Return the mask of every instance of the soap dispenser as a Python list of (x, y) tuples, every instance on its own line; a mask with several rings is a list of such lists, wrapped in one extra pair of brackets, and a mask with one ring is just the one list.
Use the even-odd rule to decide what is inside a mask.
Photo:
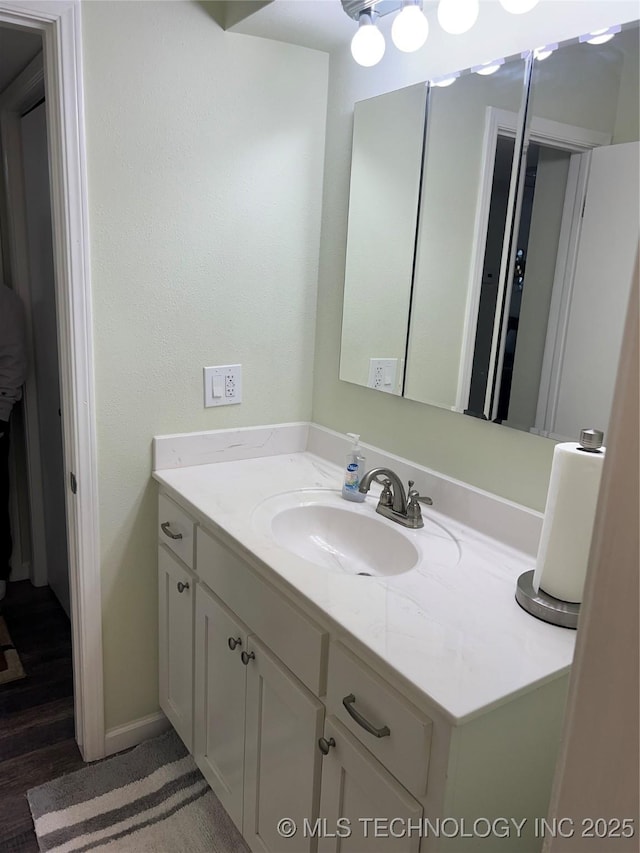
[(353, 446), (347, 455), (344, 476), (344, 481), (342, 489), (342, 495), (345, 499), (356, 502), (363, 502), (365, 499), (365, 494), (359, 491), (359, 487), (361, 479), (364, 473), (365, 461), (359, 442), (360, 435), (349, 433), (347, 435), (353, 442)]

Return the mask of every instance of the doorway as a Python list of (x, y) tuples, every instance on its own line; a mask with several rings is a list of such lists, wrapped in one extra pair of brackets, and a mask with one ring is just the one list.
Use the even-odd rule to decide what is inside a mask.
[[(81, 48), (81, 7), (78, 0), (62, 0), (54, 5), (44, 0), (25, 0), (19, 4), (0, 0), (0, 29), (40, 36), (44, 45), (44, 63), (40, 77), (34, 72), (26, 87), (44, 84), (51, 207), (56, 323), (56, 334), (59, 350), (60, 415), (63, 456), (63, 482), (69, 574), (69, 604), (72, 634), (75, 735), (84, 760), (92, 761), (105, 756), (100, 569), (98, 538), (98, 511), (91, 298), (88, 246), (88, 228)], [(24, 107), (4, 101), (0, 105), (0, 129), (3, 152), (16, 149)], [(12, 229), (2, 250), (11, 258), (13, 280), (27, 280), (24, 258), (28, 255)], [(8, 169), (6, 154), (3, 158), (5, 194), (10, 203), (25, 204), (17, 169)]]
[[(17, 535), (12, 562), (11, 582), (28, 579), (36, 586), (49, 585), (69, 619), (70, 607), (58, 345), (46, 114), (41, 35), (1, 29), (2, 55), (0, 62), (0, 102), (13, 113), (14, 138), (5, 139), (7, 168), (18, 173), (16, 184), (21, 187), (22, 196), (19, 200), (7, 194), (0, 210), (0, 233), (5, 249), (3, 253), (3, 279), (18, 293), (24, 306), (27, 330), (29, 370), (22, 403), (15, 408), (12, 419), (11, 500), (13, 529)], [(35, 49), (40, 51), (22, 68)]]

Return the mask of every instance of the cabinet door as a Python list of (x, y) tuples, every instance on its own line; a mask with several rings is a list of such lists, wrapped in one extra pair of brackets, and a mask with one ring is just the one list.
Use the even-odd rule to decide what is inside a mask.
[(243, 785), (245, 718), (246, 668), (242, 663), (241, 654), (247, 647), (248, 630), (224, 605), (219, 599), (200, 585), (196, 597), (195, 714), (195, 740), (194, 757), (201, 771), (238, 828), (242, 829), (243, 807)]
[(194, 576), (161, 546), (158, 559), (159, 575), (159, 695), (160, 705), (187, 747), (191, 752), (193, 736), (193, 662)]
[[(305, 838), (302, 829), (304, 819), (313, 821), (318, 814), (321, 755), (316, 744), (322, 732), (324, 707), (281, 662), (252, 636), (249, 640), (249, 652), (253, 655), (247, 664), (247, 698), (245, 754), (245, 808), (243, 834), (253, 852), (284, 853), (304, 853), (315, 848), (315, 839)], [(300, 828), (293, 838), (287, 839), (278, 834), (278, 822), (284, 818), (292, 818)]]
[[(417, 853), (420, 846), (419, 821), (422, 816), (422, 807), (383, 767), (368, 751), (357, 742), (335, 718), (329, 716), (325, 725), (325, 738), (335, 742), (323, 760), (320, 813), (322, 820), (318, 853)], [(379, 818), (377, 825), (366, 818)], [(409, 821), (417, 828), (411, 832)]]

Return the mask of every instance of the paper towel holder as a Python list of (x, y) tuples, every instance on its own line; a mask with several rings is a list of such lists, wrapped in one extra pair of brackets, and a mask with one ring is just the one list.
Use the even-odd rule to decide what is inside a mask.
[[(577, 629), (580, 606), (580, 602), (562, 600), (555, 597), (546, 592), (540, 585), (537, 591), (533, 584), (535, 576), (535, 570), (531, 570), (524, 573), (518, 578), (515, 597), (518, 604), (527, 612), (540, 620), (566, 628)], [(603, 446), (604, 432), (597, 429), (582, 429), (580, 433), (579, 442), (577, 449), (591, 455), (604, 454)]]
[(581, 448), (577, 448), (585, 452), (597, 454), (602, 453), (602, 446), (604, 438), (604, 434), (603, 431), (595, 429), (583, 429), (580, 433), (579, 443)]
[(566, 628), (577, 629), (580, 603), (563, 601), (548, 594), (541, 589), (537, 593), (533, 587), (534, 570), (526, 571), (518, 578), (515, 597), (517, 602), (524, 610), (540, 620)]

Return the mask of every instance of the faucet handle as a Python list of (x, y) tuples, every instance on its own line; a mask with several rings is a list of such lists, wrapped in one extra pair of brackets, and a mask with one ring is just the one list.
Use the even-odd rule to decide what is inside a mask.
[(424, 503), (431, 506), (433, 502), (431, 498), (424, 496), (420, 496), (418, 490), (410, 488), (414, 484), (410, 482), (407, 505), (407, 517), (410, 521), (410, 526), (414, 528), (422, 528), (424, 525), (420, 503)]
[(413, 506), (419, 510), (418, 503), (419, 502), (429, 506), (433, 505), (433, 500), (427, 496), (421, 496), (417, 490), (412, 488), (414, 484), (414, 481), (409, 480), (408, 503), (408, 507)]

